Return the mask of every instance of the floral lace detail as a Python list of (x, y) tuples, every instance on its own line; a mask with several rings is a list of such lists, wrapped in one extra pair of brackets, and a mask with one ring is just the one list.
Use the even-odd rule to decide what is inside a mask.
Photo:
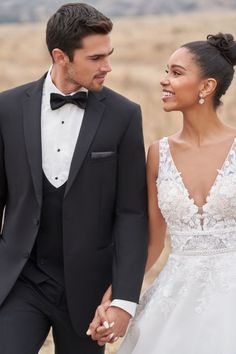
[(187, 190), (181, 182), (181, 178), (180, 174), (173, 163), (172, 158), (169, 152), (169, 147), (167, 138), (160, 139), (159, 152), (160, 156), (159, 163), (159, 169), (157, 181), (158, 197), (158, 204), (168, 226), (177, 230), (180, 230), (188, 228), (192, 229), (201, 229), (200, 215), (198, 213), (198, 209), (190, 199)]
[(236, 151), (236, 138), (234, 141), (222, 167), (218, 172), (215, 182), (211, 189), (207, 198), (206, 204), (202, 208), (202, 212), (199, 214), (199, 209), (190, 198), (181, 176), (175, 165), (171, 155), (167, 137), (160, 140), (160, 155), (159, 170), (157, 182), (158, 194), (158, 203), (161, 211), (167, 223), (170, 234), (173, 249), (182, 250), (190, 249), (195, 250), (215, 249), (216, 251), (223, 248), (236, 248)]
[(227, 252), (236, 251), (236, 228), (229, 228), (223, 232), (220, 230), (205, 232), (193, 232), (191, 235), (189, 232), (185, 233), (186, 232), (171, 233), (172, 249), (173, 253), (178, 253), (182, 252), (187, 255), (193, 254), (200, 255), (209, 255), (227, 253)]
[[(171, 254), (167, 263), (160, 275), (152, 285), (144, 294), (136, 314), (134, 322), (140, 320), (141, 317), (148, 315), (149, 312), (153, 313), (156, 309), (166, 316), (170, 314), (176, 306), (189, 301), (191, 307), (196, 315), (202, 314), (207, 308), (210, 302), (216, 294), (227, 292), (236, 287), (236, 259), (235, 252), (231, 254), (225, 254), (220, 257), (215, 256), (209, 257), (206, 262), (206, 257), (199, 257), (193, 256), (187, 257)], [(158, 301), (158, 307), (154, 306), (156, 301)], [(194, 296), (189, 296), (194, 290)]]

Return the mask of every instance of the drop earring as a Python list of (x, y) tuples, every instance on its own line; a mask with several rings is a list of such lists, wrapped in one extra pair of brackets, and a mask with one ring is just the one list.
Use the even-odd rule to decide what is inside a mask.
[(203, 97), (203, 95), (201, 92), (199, 95), (199, 104), (202, 105), (204, 104), (205, 100)]

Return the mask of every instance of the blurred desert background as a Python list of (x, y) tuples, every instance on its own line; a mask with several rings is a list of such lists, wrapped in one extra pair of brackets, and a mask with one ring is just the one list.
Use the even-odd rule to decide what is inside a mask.
[[(162, 111), (160, 80), (165, 74), (166, 65), (169, 55), (182, 44), (194, 40), (205, 39), (207, 34), (214, 34), (220, 31), (232, 33), (236, 36), (236, 10), (221, 11), (215, 12), (206, 12), (156, 16), (116, 18), (114, 22), (113, 43), (115, 50), (111, 58), (113, 69), (107, 80), (107, 85), (140, 104), (142, 108), (145, 145), (147, 150), (150, 143), (163, 136), (169, 135), (181, 128), (181, 115), (175, 112), (171, 113), (166, 113)], [(40, 78), (50, 65), (50, 58), (45, 45), (45, 24), (39, 23), (23, 23), (19, 24), (0, 24), (0, 41), (1, 45), (0, 56), (0, 91)], [(236, 80), (234, 80), (227, 94), (223, 99), (224, 104), (218, 112), (224, 121), (236, 126)], [(143, 291), (157, 275), (163, 266), (168, 256), (169, 246), (168, 242), (160, 258), (144, 280)], [(49, 336), (40, 354), (53, 354), (53, 347), (51, 337)], [(106, 354), (115, 354), (121, 340), (115, 344), (107, 346)]]

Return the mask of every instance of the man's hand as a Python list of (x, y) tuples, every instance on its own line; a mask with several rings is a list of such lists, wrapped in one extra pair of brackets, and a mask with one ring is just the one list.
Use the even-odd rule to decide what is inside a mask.
[(106, 314), (106, 310), (109, 308), (111, 301), (107, 301), (102, 303), (97, 307), (95, 314), (95, 315), (91, 323), (90, 324), (86, 334), (89, 335), (94, 336), (94, 334), (98, 328), (104, 326), (104, 328), (108, 329), (110, 326), (109, 321), (108, 323), (108, 318)]
[[(130, 314), (124, 310), (118, 307), (112, 306), (108, 307), (103, 304), (98, 307), (95, 316), (89, 327), (87, 334), (91, 335), (92, 339), (98, 342), (98, 344), (102, 346), (109, 342), (109, 343), (113, 343), (115, 341), (120, 337), (124, 336), (131, 318)], [(107, 307), (107, 309), (104, 308)]]

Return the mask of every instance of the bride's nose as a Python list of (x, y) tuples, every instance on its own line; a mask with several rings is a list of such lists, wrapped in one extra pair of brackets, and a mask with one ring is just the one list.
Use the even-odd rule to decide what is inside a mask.
[(167, 76), (163, 78), (160, 80), (160, 85), (163, 87), (169, 84), (169, 78), (168, 80)]

